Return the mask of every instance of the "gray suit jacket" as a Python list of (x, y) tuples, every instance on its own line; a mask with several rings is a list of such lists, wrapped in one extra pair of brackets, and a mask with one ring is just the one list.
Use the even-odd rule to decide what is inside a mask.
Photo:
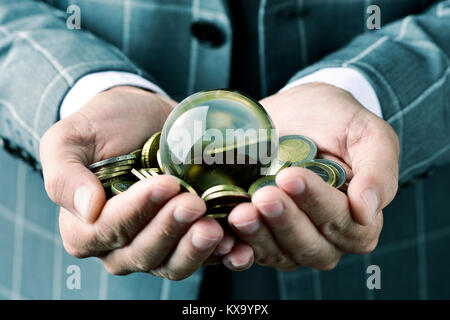
[[(322, 273), (302, 267), (294, 272), (277, 272), (278, 290), (281, 298), (450, 298), (450, 257), (446, 253), (450, 237), (450, 211), (446, 202), (450, 188), (450, 114), (450, 2), (420, 0), (374, 1), (260, 0), (255, 35), (259, 44), (253, 55), (258, 56), (259, 92), (264, 96), (275, 92), (287, 83), (321, 68), (347, 66), (360, 70), (373, 85), (380, 100), (384, 117), (398, 133), (401, 145), (400, 176), (402, 187), (397, 197), (385, 211), (385, 225), (378, 248), (371, 254), (362, 256), (346, 255), (335, 270)], [(232, 57), (232, 37), (238, 30), (233, 30), (226, 0), (80, 0), (76, 1), (50, 0), (44, 2), (25, 0), (1, 0), (0, 5), (0, 132), (5, 150), (24, 159), (39, 170), (39, 139), (57, 119), (60, 103), (75, 82), (86, 74), (107, 70), (118, 70), (139, 74), (157, 83), (178, 101), (194, 91), (229, 86)], [(181, 282), (172, 282), (142, 274), (119, 277), (107, 274), (96, 259), (77, 260), (64, 253), (57, 227), (57, 209), (47, 198), (39, 174), (2, 150), (0, 154), (0, 261), (0, 296), (7, 298), (196, 298), (203, 271)], [(365, 29), (366, 9), (371, 3), (381, 7), (382, 29), (374, 32)], [(73, 2), (81, 8), (83, 30), (68, 30), (65, 9)], [(382, 273), (382, 290), (369, 290), (366, 286), (366, 268), (373, 263), (379, 265)], [(82, 290), (67, 289), (67, 266), (79, 265), (82, 275)], [(249, 291), (247, 297), (258, 298), (257, 293)]]

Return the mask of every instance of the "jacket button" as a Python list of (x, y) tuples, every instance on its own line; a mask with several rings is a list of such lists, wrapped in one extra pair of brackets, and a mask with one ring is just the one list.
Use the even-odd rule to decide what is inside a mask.
[(225, 41), (225, 37), (221, 29), (217, 26), (209, 22), (205, 21), (197, 21), (192, 24), (191, 29), (191, 34), (202, 44), (206, 46), (213, 47), (218, 47), (222, 45)]

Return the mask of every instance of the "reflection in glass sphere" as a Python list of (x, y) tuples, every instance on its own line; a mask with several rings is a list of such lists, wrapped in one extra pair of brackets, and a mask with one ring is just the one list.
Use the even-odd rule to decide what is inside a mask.
[(271, 120), (263, 108), (259, 103), (244, 95), (234, 91), (224, 90), (213, 90), (196, 93), (190, 96), (181, 102), (170, 114), (162, 130), (160, 146), (161, 160), (165, 173), (177, 176), (193, 186), (196, 190), (203, 192), (210, 187), (221, 184), (232, 184), (246, 189), (256, 179), (268, 168), (278, 149), (278, 138)]

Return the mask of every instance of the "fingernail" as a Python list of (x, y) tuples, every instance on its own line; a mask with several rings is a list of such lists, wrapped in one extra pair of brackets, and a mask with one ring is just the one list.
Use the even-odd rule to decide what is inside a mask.
[(378, 209), (379, 203), (378, 198), (374, 190), (370, 189), (366, 189), (366, 190), (362, 192), (362, 197), (366, 205), (368, 212), (369, 212), (371, 221), (376, 217)]
[(192, 222), (201, 216), (202, 213), (198, 212), (194, 210), (183, 207), (177, 207), (174, 211), (174, 217), (177, 222), (182, 223), (188, 223)]
[(151, 200), (154, 202), (162, 202), (166, 200), (171, 196), (173, 195), (173, 192), (171, 192), (170, 188), (166, 187), (166, 186), (158, 184), (159, 185), (156, 185), (152, 191), (151, 196)]
[(277, 201), (261, 203), (256, 204), (259, 210), (264, 215), (268, 217), (273, 218), (280, 216), (283, 212), (284, 210), (283, 206), (280, 201), (277, 200)]
[(303, 179), (301, 178), (286, 178), (282, 179), (283, 178), (279, 179), (279, 184), (282, 185), (283, 189), (290, 193), (294, 195), (298, 195), (304, 192), (305, 190), (305, 183)]
[(253, 220), (241, 223), (238, 224), (234, 223), (233, 224), (239, 231), (245, 234), (251, 234), (255, 232), (259, 228), (260, 224), (258, 220), (256, 219), (254, 220)]
[(231, 240), (224, 240), (226, 241), (221, 241), (216, 248), (214, 254), (218, 256), (223, 256), (229, 253), (231, 250), (233, 246), (234, 242)]
[(217, 243), (218, 239), (219, 238), (209, 238), (199, 235), (201, 234), (195, 233), (194, 233), (192, 237), (192, 242), (195, 247), (201, 250), (205, 250), (211, 247)]
[(241, 268), (248, 265), (250, 260), (250, 258), (246, 257), (247, 258), (239, 259), (237, 262), (236, 259), (230, 258), (225, 258), (224, 261), (225, 262), (232, 265), (235, 268)]
[(91, 197), (91, 192), (89, 187), (85, 185), (82, 185), (75, 191), (74, 196), (74, 206), (76, 211), (77, 211), (81, 218), (87, 220), (90, 199)]

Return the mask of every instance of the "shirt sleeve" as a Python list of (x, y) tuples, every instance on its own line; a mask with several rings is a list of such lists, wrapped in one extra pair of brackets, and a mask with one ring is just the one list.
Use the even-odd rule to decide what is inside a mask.
[(320, 82), (332, 85), (349, 92), (360, 104), (373, 113), (381, 118), (383, 118), (380, 102), (374, 89), (362, 73), (354, 69), (341, 67), (343, 68), (325, 68), (305, 76), (290, 83), (281, 89), (280, 92), (282, 92), (297, 86), (314, 82)]
[(104, 72), (98, 72), (86, 75), (78, 80), (63, 99), (59, 113), (60, 119), (66, 118), (80, 109), (91, 99), (96, 95), (101, 92), (117, 86), (132, 86), (145, 89), (167, 96), (167, 94), (158, 86), (152, 82), (136, 74), (126, 72), (114, 71), (108, 71)]

